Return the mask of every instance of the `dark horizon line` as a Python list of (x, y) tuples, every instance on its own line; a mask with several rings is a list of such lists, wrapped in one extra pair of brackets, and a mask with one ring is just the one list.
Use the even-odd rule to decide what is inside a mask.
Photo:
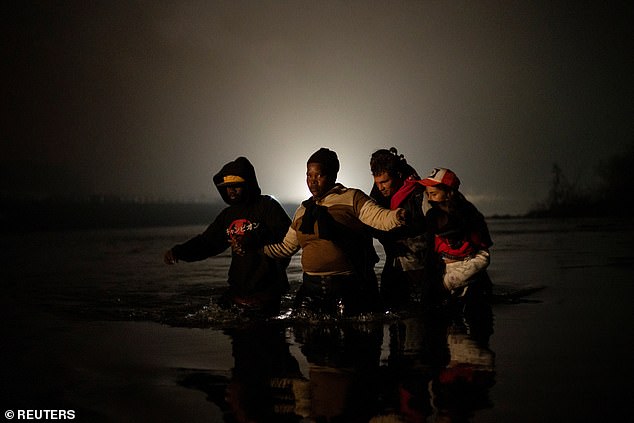
[[(18, 232), (95, 229), (115, 229), (170, 226), (199, 225), (205, 226), (211, 223), (226, 204), (220, 201), (193, 202), (181, 201), (159, 202), (134, 202), (121, 200), (113, 201), (70, 201), (32, 200), (8, 201), (0, 195), (0, 232)], [(581, 215), (577, 213), (560, 213), (564, 210), (559, 210), (556, 214), (551, 211), (531, 212), (516, 215), (498, 214), (486, 216), (487, 219), (496, 220), (520, 218), (539, 219), (546, 218), (609, 217), (603, 214), (592, 213)], [(289, 216), (293, 215), (297, 207), (297, 203), (280, 203)]]

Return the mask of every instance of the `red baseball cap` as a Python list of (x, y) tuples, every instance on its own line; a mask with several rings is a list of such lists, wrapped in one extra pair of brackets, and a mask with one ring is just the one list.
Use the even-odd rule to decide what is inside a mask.
[(439, 184), (442, 184), (454, 189), (458, 189), (460, 184), (460, 180), (454, 172), (449, 169), (445, 168), (434, 168), (428, 176), (421, 181), (422, 184), (426, 186), (435, 186)]

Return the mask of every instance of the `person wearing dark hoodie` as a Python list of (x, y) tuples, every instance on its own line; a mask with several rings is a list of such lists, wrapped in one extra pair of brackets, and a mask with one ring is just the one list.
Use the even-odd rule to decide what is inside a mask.
[(281, 297), (289, 288), (286, 270), (290, 260), (270, 258), (257, 253), (257, 249), (267, 244), (280, 242), (284, 237), (291, 222), (287, 214), (279, 203), (270, 196), (261, 194), (254, 168), (247, 158), (240, 157), (224, 165), (212, 180), (227, 205), (204, 232), (181, 244), (175, 245), (164, 254), (164, 263), (173, 264), (181, 260), (187, 262), (199, 261), (219, 254), (231, 247), (232, 255), (228, 275), (229, 288), (223, 295), (220, 305), (235, 305), (243, 309), (253, 310), (268, 315), (273, 315), (279, 312)]

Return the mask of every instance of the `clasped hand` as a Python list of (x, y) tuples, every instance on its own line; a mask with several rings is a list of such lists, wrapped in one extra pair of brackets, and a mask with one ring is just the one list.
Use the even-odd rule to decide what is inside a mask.
[(237, 255), (242, 256), (244, 256), (246, 253), (244, 246), (242, 242), (243, 241), (242, 237), (238, 236), (234, 236), (229, 239), (232, 251)]

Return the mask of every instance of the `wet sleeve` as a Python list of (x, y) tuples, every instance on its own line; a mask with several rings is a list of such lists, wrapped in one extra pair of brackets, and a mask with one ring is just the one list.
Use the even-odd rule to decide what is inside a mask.
[(284, 238), (281, 242), (264, 246), (263, 250), (264, 254), (270, 257), (275, 258), (288, 258), (292, 256), (299, 251), (300, 247), (297, 236), (297, 232), (290, 226)]
[(297, 223), (298, 219), (302, 216), (305, 209), (301, 206), (300, 206), (295, 213), (292, 224), (288, 227), (285, 235), (281, 241), (277, 243), (274, 243), (264, 246), (263, 251), (265, 255), (274, 258), (289, 258), (300, 250), (300, 247), (296, 231), (294, 227)]
[(398, 219), (397, 212), (400, 209), (394, 210), (390, 210), (380, 206), (371, 198), (361, 191), (357, 190), (354, 195), (353, 204), (353, 208), (360, 221), (369, 226), (375, 229), (386, 231), (394, 229), (403, 225), (403, 222)]
[(177, 259), (187, 262), (198, 261), (217, 255), (226, 250), (229, 246), (228, 238), (226, 234), (225, 225), (220, 224), (222, 220), (221, 213), (209, 226), (204, 232), (194, 237), (182, 244), (177, 245), (172, 248), (172, 252)]

